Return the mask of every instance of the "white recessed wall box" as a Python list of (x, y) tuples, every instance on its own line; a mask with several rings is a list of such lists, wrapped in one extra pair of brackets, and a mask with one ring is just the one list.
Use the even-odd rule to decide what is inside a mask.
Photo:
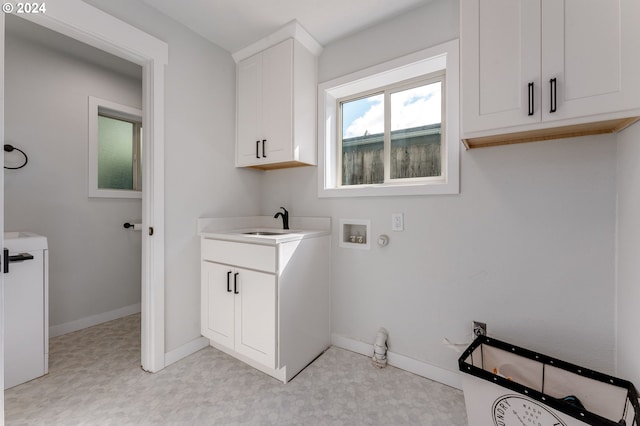
[(370, 249), (371, 221), (369, 220), (355, 219), (340, 219), (339, 242), (340, 247), (362, 249)]

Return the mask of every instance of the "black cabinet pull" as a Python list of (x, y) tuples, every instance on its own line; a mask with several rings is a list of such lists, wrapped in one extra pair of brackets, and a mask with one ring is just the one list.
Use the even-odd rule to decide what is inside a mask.
[(32, 255), (28, 253), (20, 253), (20, 254), (9, 256), (9, 262), (21, 262), (26, 260), (30, 260), (34, 259), (33, 255)]
[(8, 273), (9, 271), (9, 250), (6, 248), (4, 248), (3, 251), (3, 260), (2, 258), (3, 266), (3, 273)]
[(231, 292), (230, 285), (230, 276), (232, 272), (233, 271), (228, 271), (227, 274), (227, 292)]
[(557, 100), (557, 83), (556, 78), (552, 78), (551, 80), (550, 78), (550, 111), (548, 112), (552, 113), (556, 112)]
[(528, 115), (533, 117), (534, 113), (534, 82), (530, 82), (529, 84), (528, 82)]
[(238, 272), (234, 273), (234, 294), (239, 294), (239, 292), (237, 290), (237, 278), (239, 274), (240, 273), (236, 273)]
[(9, 273), (9, 262), (20, 262), (34, 259), (34, 256), (28, 253), (21, 253), (14, 255), (9, 256), (9, 250), (4, 247), (3, 252), (2, 264), (3, 262), (2, 269), (3, 273)]
[(263, 139), (262, 142), (262, 157), (264, 158), (268, 157), (266, 155), (266, 139)]
[(260, 142), (258, 139), (256, 142), (256, 158), (260, 159), (259, 150), (260, 146)]

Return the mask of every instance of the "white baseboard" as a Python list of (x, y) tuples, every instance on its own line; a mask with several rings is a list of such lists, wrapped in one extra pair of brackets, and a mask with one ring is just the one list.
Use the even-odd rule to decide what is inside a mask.
[(69, 333), (93, 326), (99, 324), (110, 321), (141, 312), (141, 303), (131, 305), (111, 311), (86, 317), (69, 322), (49, 327), (49, 336), (50, 338)]
[[(461, 390), (462, 388), (462, 382), (459, 373), (450, 371), (439, 367), (398, 354), (388, 351), (387, 354), (387, 360), (389, 365), (393, 366), (412, 373)], [(331, 341), (334, 346), (371, 357), (373, 354), (373, 345), (358, 341), (335, 334), (331, 334)]]
[(209, 346), (209, 340), (206, 338), (201, 336), (169, 352), (165, 353), (165, 367), (166, 367), (196, 352), (208, 346)]

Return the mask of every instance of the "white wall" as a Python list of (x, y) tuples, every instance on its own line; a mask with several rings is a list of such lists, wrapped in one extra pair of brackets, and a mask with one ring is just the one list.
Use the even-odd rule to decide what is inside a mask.
[(618, 165), (617, 174), (618, 218), (617, 311), (617, 375), (632, 381), (636, 386), (640, 386), (640, 342), (638, 328), (640, 321), (640, 271), (638, 259), (640, 259), (640, 194), (638, 190), (640, 186), (640, 124), (636, 124), (618, 135)]
[(165, 319), (166, 353), (200, 337), (200, 267), (199, 240), (196, 234), (196, 218), (238, 215), (255, 215), (259, 210), (261, 197), (259, 180), (262, 174), (248, 170), (238, 170), (234, 166), (235, 122), (235, 64), (229, 53), (202, 38), (181, 25), (140, 2), (121, 0), (87, 0), (88, 3), (168, 43), (169, 47), (169, 61), (166, 70), (165, 212), (165, 268), (166, 278)]
[[(88, 96), (92, 95), (134, 107), (141, 108), (141, 80), (120, 75), (89, 63), (8, 34), (6, 38), (6, 142), (26, 152), (30, 158), (27, 167), (17, 170), (5, 170), (5, 231), (32, 231), (48, 237), (50, 260), (50, 326), (54, 327), (140, 303), (141, 245), (140, 235), (122, 229), (123, 222), (141, 219), (141, 200), (89, 199), (87, 189), (88, 175)], [(21, 158), (14, 153), (12, 158)]]
[[(383, 197), (344, 199), (317, 199), (317, 169), (312, 167), (266, 172), (263, 181), (263, 214), (273, 213), (283, 204), (296, 216), (331, 216), (334, 224), (333, 241), (333, 332), (346, 338), (372, 343), (380, 325), (389, 331), (389, 350), (447, 370), (457, 371), (456, 353), (440, 345), (443, 336), (455, 341), (470, 341), (471, 320), (486, 321), (492, 336), (611, 374), (614, 369), (614, 312), (615, 184), (616, 149), (614, 136), (591, 137), (463, 151), (461, 155), (461, 195), (448, 196)], [(318, 61), (320, 82), (458, 37), (458, 2), (441, 0), (327, 46)], [(389, 234), (390, 246), (366, 251), (338, 248), (338, 222), (342, 218), (372, 219), (373, 236)], [(405, 213), (405, 232), (391, 232), (391, 215), (394, 211)]]
[[(167, 291), (167, 352), (199, 336), (198, 302), (199, 298), (198, 242), (193, 225), (195, 217), (273, 213), (283, 204), (296, 216), (331, 216), (336, 225), (339, 218), (370, 218), (374, 234), (387, 233), (392, 237), (389, 247), (360, 251), (337, 248), (337, 224), (333, 234), (333, 333), (371, 343), (380, 325), (390, 330), (390, 350), (456, 372), (456, 354), (439, 344), (442, 336), (462, 342), (468, 338), (471, 319), (486, 321), (493, 336), (605, 372), (614, 371), (614, 319), (615, 183), (616, 151), (614, 135), (482, 149), (461, 153), (462, 194), (455, 196), (387, 197), (340, 200), (316, 198), (317, 170), (312, 167), (265, 172), (233, 169), (234, 65), (229, 54), (144, 5), (125, 1), (87, 0), (91, 4), (169, 43), (170, 57), (167, 69), (167, 206)], [(326, 46), (319, 60), (320, 82), (458, 37), (458, 2), (439, 0), (420, 9)], [(393, 233), (390, 229), (390, 213), (405, 212), (405, 233)]]

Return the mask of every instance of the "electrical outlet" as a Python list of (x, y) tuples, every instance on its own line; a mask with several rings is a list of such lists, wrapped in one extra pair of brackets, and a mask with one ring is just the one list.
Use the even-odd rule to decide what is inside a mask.
[(486, 323), (476, 321), (472, 321), (472, 330), (473, 336), (474, 338), (483, 335), (487, 336), (487, 327)]
[(404, 229), (403, 213), (392, 213), (392, 230), (395, 231), (403, 231)]

